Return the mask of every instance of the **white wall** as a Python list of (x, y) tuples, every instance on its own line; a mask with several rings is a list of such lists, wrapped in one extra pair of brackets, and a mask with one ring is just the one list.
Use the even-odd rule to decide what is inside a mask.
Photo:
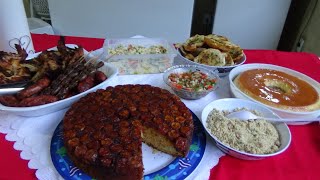
[(276, 49), (278, 44), (288, 11), (290, 6), (291, 0), (218, 0), (214, 22), (213, 29), (213, 33), (224, 35), (230, 38), (234, 42), (238, 44), (242, 47), (246, 49)]
[(96, 37), (103, 38), (127, 38), (138, 34), (148, 37), (160, 37), (165, 38), (172, 42), (184, 42), (190, 35), (192, 18), (193, 6), (194, 0), (130, 0), (48, 0), (53, 29), (59, 34), (78, 36)]

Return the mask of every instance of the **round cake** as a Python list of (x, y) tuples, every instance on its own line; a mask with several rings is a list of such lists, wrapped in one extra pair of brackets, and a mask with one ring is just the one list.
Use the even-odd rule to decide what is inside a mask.
[(234, 84), (244, 93), (254, 99), (264, 104), (277, 108), (285, 110), (301, 112), (307, 112), (316, 110), (320, 109), (320, 103), (319, 94), (315, 88), (304, 80), (298, 78), (284, 72), (270, 69), (253, 69), (240, 73), (234, 80)]
[(72, 105), (65, 115), (63, 122), (63, 138), (67, 153), (70, 158), (75, 165), (94, 178), (101, 179), (143, 179), (143, 174), (142, 150), (141, 146), (143, 142), (163, 152), (176, 156), (184, 157), (188, 154), (193, 132), (193, 121), (191, 112), (178, 97), (166, 90), (148, 85), (120, 85), (113, 87), (107, 87), (106, 90), (99, 90), (84, 97)]

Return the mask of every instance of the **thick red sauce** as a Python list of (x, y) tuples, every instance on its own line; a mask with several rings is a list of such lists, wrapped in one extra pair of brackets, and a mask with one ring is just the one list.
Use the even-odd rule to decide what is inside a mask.
[(242, 73), (238, 76), (238, 86), (242, 91), (246, 91), (246, 93), (257, 100), (261, 101), (266, 101), (270, 104), (278, 105), (293, 106), (295, 107), (312, 105), (318, 101), (319, 97), (317, 92), (311, 85), (304, 81), (300, 79), (286, 73), (279, 71), (267, 69), (252, 69), (254, 70), (249, 70)]

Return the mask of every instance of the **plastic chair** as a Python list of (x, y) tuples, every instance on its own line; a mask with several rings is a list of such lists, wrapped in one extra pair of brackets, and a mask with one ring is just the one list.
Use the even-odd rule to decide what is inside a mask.
[(30, 9), (31, 17), (38, 17), (43, 20), (51, 24), (51, 20), (49, 11), (48, 2), (47, 0), (31, 0), (30, 3)]
[(47, 0), (31, 0), (30, 3), (30, 12), (31, 16), (32, 17), (28, 18), (28, 22), (29, 28), (31, 33), (40, 34), (55, 34), (51, 25), (51, 21), (49, 11), (48, 4)]

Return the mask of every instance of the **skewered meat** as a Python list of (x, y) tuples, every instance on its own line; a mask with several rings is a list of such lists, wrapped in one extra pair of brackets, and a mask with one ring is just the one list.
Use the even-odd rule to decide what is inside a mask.
[[(56, 96), (60, 99), (64, 99), (67, 95), (72, 89), (77, 87), (80, 81), (81, 81), (87, 77), (91, 74), (97, 71), (97, 69), (103, 65), (103, 61), (96, 64), (90, 63), (92, 62), (86, 62), (83, 58), (71, 64), (54, 80), (50, 86), (43, 91), (43, 94), (48, 94)], [(79, 93), (84, 92), (83, 90), (85, 89), (89, 89), (99, 83), (94, 83), (94, 78), (92, 83), (88, 81), (81, 84), (78, 90), (80, 89)]]

